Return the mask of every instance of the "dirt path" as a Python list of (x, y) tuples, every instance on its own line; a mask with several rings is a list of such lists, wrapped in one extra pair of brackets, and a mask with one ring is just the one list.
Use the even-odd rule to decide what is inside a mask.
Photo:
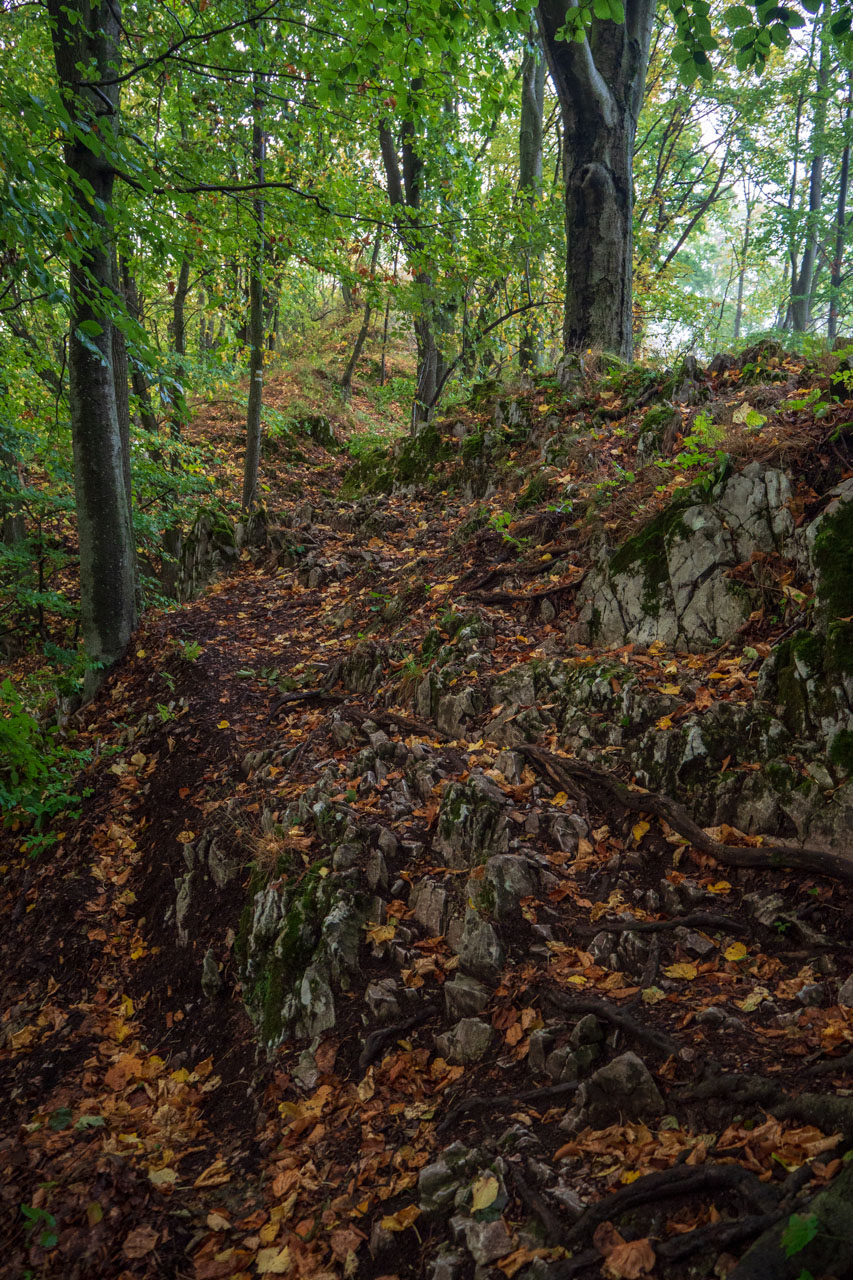
[[(281, 532), (191, 605), (147, 619), (131, 654), (84, 716), (83, 736), (100, 754), (80, 783), (92, 792), (50, 856), (27, 866), (10, 846), (2, 887), (0, 965), (6, 996), (1, 1071), (4, 1275), (43, 1277), (433, 1276), (504, 1275), (686, 1275), (690, 1251), (733, 1260), (763, 1227), (795, 1210), (800, 1192), (830, 1183), (853, 1127), (846, 1103), (833, 1112), (820, 1099), (850, 1085), (845, 1050), (853, 1038), (850, 1011), (837, 1003), (837, 977), (853, 970), (850, 891), (816, 877), (724, 868), (658, 824), (568, 791), (515, 749), (541, 714), (540, 745), (560, 751), (548, 700), (526, 696), (528, 674), (558, 660), (580, 670), (606, 656), (655, 690), (693, 681), (696, 707), (711, 697), (750, 701), (753, 690), (738, 664), (715, 655), (588, 653), (566, 643), (558, 624), (584, 571), (581, 561), (548, 589), (555, 623), (543, 621), (538, 576), (566, 533), (547, 524), (524, 546), (495, 530), (465, 533), (474, 505), (448, 494), (431, 503), (410, 496), (361, 504), (334, 501), (305, 470)], [(366, 828), (394, 836), (394, 875), (378, 891), (355, 973), (336, 1002), (336, 1021), (306, 1058), (306, 1039), (289, 1040), (267, 1057), (241, 1001), (237, 942), (254, 860), (255, 885), (273, 882), (287, 853), (287, 893), (312, 874), (337, 875), (336, 846), (308, 822), (282, 825), (298, 798), (326, 778), (328, 802)], [(492, 901), (504, 961), (478, 1007), (462, 1008), (452, 921), (416, 903), (412, 892), (424, 882), (449, 901), (466, 883), (441, 823), (450, 788), (479, 786), (536, 873), (505, 909)], [(639, 1065), (631, 1090), (649, 1105), (598, 1106), (589, 1089), (575, 1126), (566, 1123), (580, 1076), (630, 1053)], [(446, 1038), (461, 1013), (489, 1029), (489, 1052), (464, 1059)], [(455, 723), (426, 696), (437, 653), (449, 665), (444, 694), (468, 696)], [(487, 594), (510, 561), (528, 601)], [(443, 1210), (424, 1204), (422, 1170), (431, 1167)], [(634, 1186), (639, 1216), (611, 1225)], [(397, 1014), (381, 1013), (382, 983), (394, 988)], [(493, 690), (522, 680), (511, 706)], [(435, 1162), (455, 1138), (459, 1162)], [(443, 1247), (448, 1270), (427, 1270)], [(623, 1080), (597, 1086), (619, 1098)], [(681, 1195), (664, 1179), (680, 1169)], [(330, 490), (340, 469), (321, 473)], [(459, 1222), (446, 1223), (455, 1196)]]

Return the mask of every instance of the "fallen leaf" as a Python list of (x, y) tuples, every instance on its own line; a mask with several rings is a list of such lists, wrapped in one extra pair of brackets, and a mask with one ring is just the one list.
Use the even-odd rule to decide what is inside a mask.
[(648, 832), (650, 829), (650, 824), (645, 821), (639, 821), (632, 827), (632, 834), (635, 842), (638, 846), (642, 839)]
[(648, 1238), (618, 1244), (606, 1257), (601, 1273), (609, 1280), (636, 1280), (652, 1271), (656, 1261), (655, 1254)]
[(261, 1249), (257, 1254), (256, 1263), (257, 1270), (261, 1274), (285, 1275), (292, 1269), (293, 1263), (289, 1247), (286, 1246), (280, 1250), (274, 1247)]
[(421, 1210), (415, 1203), (402, 1208), (394, 1214), (384, 1216), (381, 1220), (382, 1229), (392, 1232), (401, 1232), (411, 1227), (420, 1215)]
[(497, 1178), (491, 1174), (485, 1174), (478, 1178), (472, 1185), (472, 1195), (471, 1212), (475, 1213), (488, 1207), (493, 1204), (498, 1195), (499, 1185)]
[(746, 946), (742, 942), (738, 942), (731, 945), (725, 950), (724, 955), (725, 959), (733, 962), (740, 961), (746, 958), (748, 954)]
[(176, 1170), (169, 1168), (163, 1168), (161, 1169), (149, 1171), (148, 1177), (150, 1182), (157, 1187), (162, 1187), (173, 1186), (178, 1179), (178, 1174)]
[(132, 1260), (144, 1257), (154, 1249), (159, 1239), (159, 1232), (146, 1224), (131, 1231), (125, 1239), (122, 1249), (125, 1257)]
[(666, 976), (673, 978), (692, 980), (696, 978), (698, 974), (698, 970), (695, 964), (688, 962), (679, 962), (666, 967), (663, 971)]

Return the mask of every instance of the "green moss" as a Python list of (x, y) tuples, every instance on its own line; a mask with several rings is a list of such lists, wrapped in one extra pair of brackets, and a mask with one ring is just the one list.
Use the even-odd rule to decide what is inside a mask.
[(828, 754), (830, 762), (841, 772), (847, 776), (853, 775), (853, 731), (844, 729), (835, 734), (830, 745)]
[[(684, 507), (689, 503), (675, 501), (619, 548), (609, 563), (612, 574), (628, 574), (642, 569), (644, 581), (643, 606), (647, 613), (654, 615), (660, 611), (660, 590), (668, 579), (667, 544), (680, 535), (683, 529), (682, 520)], [(691, 495), (690, 504), (695, 500), (695, 495)]]
[(824, 517), (814, 543), (814, 562), (819, 574), (818, 598), (821, 604), (827, 611), (830, 618), (840, 618), (853, 614), (853, 500), (841, 504), (835, 513)]
[(642, 421), (640, 429), (642, 433), (651, 433), (656, 439), (660, 443), (668, 430), (679, 421), (678, 416), (670, 405), (663, 404), (654, 406), (648, 410)]
[(551, 488), (550, 482), (541, 475), (535, 475), (530, 478), (526, 487), (515, 503), (518, 510), (525, 510), (539, 505), (546, 500), (549, 495)]
[(481, 429), (464, 437), (460, 451), (462, 459), (467, 462), (472, 461), (480, 457), (485, 452), (485, 429)]
[(842, 675), (848, 675), (853, 674), (853, 622), (845, 622), (837, 621), (830, 624), (828, 629), (826, 653), (826, 665), (828, 669), (835, 671)]

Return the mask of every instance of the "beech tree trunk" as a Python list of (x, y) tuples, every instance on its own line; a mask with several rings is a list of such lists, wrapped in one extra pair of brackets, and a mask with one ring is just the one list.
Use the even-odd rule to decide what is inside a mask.
[(537, 13), (547, 59), (560, 102), (564, 136), (564, 172), (567, 243), (566, 288), (563, 341), (565, 352), (596, 348), (630, 359), (633, 351), (632, 282), (633, 147), (643, 94), (655, 5), (654, 0), (628, 0), (624, 25), (594, 18), (584, 44), (556, 38), (565, 21), (570, 0), (541, 0)]
[[(159, 430), (157, 419), (151, 401), (150, 392), (143, 368), (137, 359), (130, 358), (131, 387), (136, 398), (140, 425), (152, 435), (157, 435)], [(142, 329), (143, 323), (142, 304), (136, 282), (125, 259), (120, 262), (122, 285), (126, 305), (130, 316)]]
[[(410, 122), (404, 122), (401, 131), (401, 149), (398, 157), (397, 145), (387, 121), (382, 120), (379, 127), (380, 148), (386, 177), (388, 195), (402, 244), (411, 257), (423, 256), (423, 238), (418, 225), (422, 194), (423, 161), (415, 146), (413, 127)], [(429, 272), (421, 268), (413, 273), (420, 300), (419, 314), (414, 324), (418, 355), (417, 384), (413, 403), (411, 427), (414, 434), (427, 423), (446, 367), (440, 346), (439, 335), (446, 322), (441, 315), (436, 299), (434, 281)], [(412, 92), (415, 96), (422, 87), (421, 80), (412, 81)], [(408, 216), (401, 216), (404, 208), (408, 210)]]
[(191, 263), (189, 256), (185, 255), (182, 259), (176, 288), (173, 301), (173, 312), (171, 325), (173, 348), (175, 355), (175, 376), (176, 384), (170, 418), (173, 435), (177, 437), (181, 435), (188, 413), (185, 388), (186, 372), (186, 300), (188, 295)]
[(830, 281), (830, 298), (827, 334), (830, 344), (836, 339), (838, 332), (839, 298), (843, 277), (843, 266), (847, 229), (847, 202), (850, 177), (851, 127), (851, 114), (853, 114), (853, 71), (848, 71), (847, 96), (844, 119), (844, 144), (841, 161), (835, 219), (835, 232)]
[[(522, 64), (522, 97), (519, 142), (519, 189), (529, 205), (533, 205), (542, 187), (543, 145), (543, 125), (545, 70), (544, 54), (536, 31), (531, 31)], [(542, 355), (542, 325), (533, 311), (525, 313), (522, 325), (522, 334), (519, 350), (519, 363), (522, 370), (540, 367)], [(541, 267), (542, 255), (538, 253), (532, 257), (528, 248), (525, 252), (527, 299), (531, 303), (531, 266), (534, 275), (538, 274), (536, 268)]]
[[(135, 555), (113, 376), (112, 327), (103, 300), (111, 295), (113, 283), (108, 216), (115, 177), (108, 155), (118, 124), (119, 88), (114, 82), (119, 66), (118, 45), (121, 17), (119, 0), (47, 0), (59, 88), (73, 125), (65, 150), (71, 199), (80, 213), (69, 277), (70, 325), (68, 348), (69, 394), (80, 558), (81, 628), (89, 664), (84, 691), (91, 696), (105, 671), (123, 655), (136, 624)], [(83, 86), (95, 70), (103, 85), (96, 94)], [(99, 137), (97, 151), (90, 150), (87, 139)]]
[[(350, 398), (354, 373), (368, 334), (372, 310), (372, 305), (368, 294), (368, 299), (365, 304), (362, 323), (349, 360), (341, 380), (342, 397), (346, 403)], [(370, 268), (370, 275), (371, 281), (375, 274), (381, 243), (381, 233), (378, 232), (375, 239), (372, 254)]]
[(811, 137), (811, 160), (809, 180), (809, 197), (804, 248), (798, 270), (792, 278), (791, 299), (791, 327), (794, 332), (806, 332), (811, 326), (815, 275), (820, 237), (820, 222), (822, 207), (827, 100), (831, 60), (827, 33), (820, 32), (821, 47)]
[[(263, 366), (265, 342), (264, 307), (265, 203), (260, 190), (253, 201), (254, 234), (249, 275), (249, 316), (248, 331), (250, 351), (247, 433), (242, 500), (243, 511), (249, 511), (256, 503), (261, 442), (261, 414), (263, 399)], [(253, 100), (252, 151), (253, 182), (264, 183), (265, 151), (265, 139), (262, 116), (261, 77), (256, 72), (253, 78), (254, 91)]]
[(754, 204), (747, 196), (746, 209), (747, 213), (738, 267), (738, 281), (736, 307), (733, 332), (734, 341), (739, 340), (741, 332), (743, 313), (743, 303), (745, 279), (747, 269), (751, 235), (751, 223)]

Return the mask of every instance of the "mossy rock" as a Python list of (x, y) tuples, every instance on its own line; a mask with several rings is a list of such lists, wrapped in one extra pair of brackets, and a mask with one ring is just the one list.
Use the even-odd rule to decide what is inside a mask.
[(643, 576), (643, 608), (649, 615), (658, 615), (661, 605), (661, 591), (669, 579), (667, 547), (672, 540), (686, 533), (683, 527), (683, 513), (686, 508), (696, 504), (696, 494), (691, 491), (684, 497), (675, 500), (618, 549), (610, 560), (609, 569), (611, 575), (631, 575), (641, 571)]
[(818, 576), (817, 593), (821, 612), (829, 619), (848, 617), (853, 613), (853, 497), (845, 501), (840, 501), (835, 509), (827, 512), (822, 518), (813, 543), (812, 560)]

